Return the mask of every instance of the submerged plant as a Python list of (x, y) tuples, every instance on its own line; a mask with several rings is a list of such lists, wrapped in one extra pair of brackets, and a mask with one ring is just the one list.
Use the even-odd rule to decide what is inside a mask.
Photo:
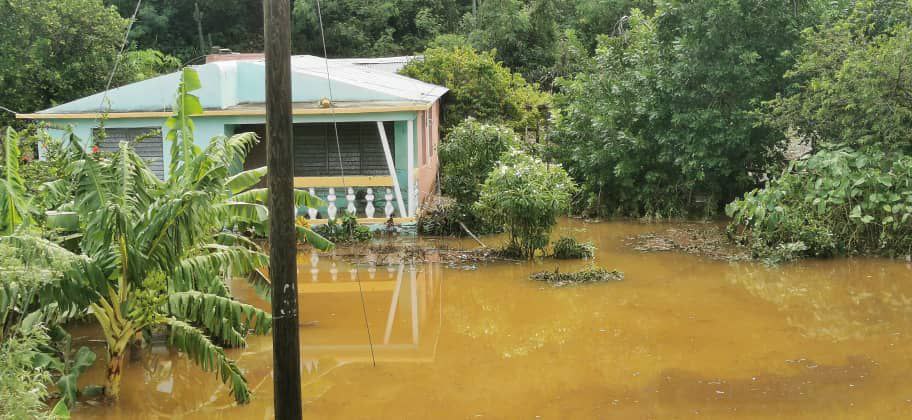
[(559, 259), (585, 259), (592, 258), (596, 247), (590, 242), (580, 242), (574, 237), (563, 236), (553, 243), (553, 257)]
[(571, 285), (623, 280), (624, 276), (622, 272), (615, 270), (608, 270), (604, 268), (592, 265), (576, 272), (564, 273), (560, 272), (559, 268), (554, 271), (543, 271), (534, 273), (529, 276), (532, 280), (545, 282), (555, 287), (561, 287)]
[(314, 232), (334, 243), (343, 243), (362, 242), (370, 240), (371, 236), (370, 229), (366, 226), (360, 225), (354, 216), (346, 212), (339, 218), (333, 219), (329, 219), (326, 224), (313, 227)]

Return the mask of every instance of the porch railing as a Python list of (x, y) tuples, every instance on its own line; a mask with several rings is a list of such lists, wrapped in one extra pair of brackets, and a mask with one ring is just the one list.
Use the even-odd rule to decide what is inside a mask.
[(349, 177), (296, 177), (294, 185), (299, 189), (305, 189), (311, 194), (323, 200), (327, 204), (320, 208), (313, 208), (303, 207), (298, 209), (298, 215), (307, 217), (308, 221), (319, 224), (340, 217), (346, 212), (356, 217), (363, 223), (381, 223), (391, 218), (398, 219), (403, 219), (408, 217), (399, 213), (391, 178), (387, 176), (353, 176)]

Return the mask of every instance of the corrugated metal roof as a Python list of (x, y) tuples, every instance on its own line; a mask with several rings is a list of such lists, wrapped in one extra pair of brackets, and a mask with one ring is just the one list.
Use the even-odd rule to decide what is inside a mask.
[[(431, 104), (447, 92), (446, 88), (400, 75), (395, 73), (416, 56), (374, 58), (326, 59), (308, 55), (292, 56), (293, 102), (315, 101), (331, 95), (337, 102), (369, 103), (374, 102), (378, 104), (404, 101)], [(261, 103), (265, 101), (264, 81), (265, 61), (254, 56), (235, 60), (217, 61), (193, 67), (199, 72), (203, 88), (196, 93), (205, 109), (227, 109), (240, 104)], [(49, 114), (98, 112), (102, 107), (102, 97), (109, 104), (108, 113), (170, 110), (180, 77), (179, 72), (169, 74), (130, 84), (53, 107), (39, 112)], [(329, 71), (329, 81), (327, 81), (327, 66)]]
[[(323, 78), (327, 78), (327, 64), (331, 80), (355, 85), (360, 87), (409, 100), (432, 102), (447, 92), (446, 88), (430, 84), (386, 70), (393, 65), (399, 65), (397, 60), (402, 61), (403, 57), (397, 57), (385, 59), (390, 61), (356, 59), (346, 59), (326, 60), (322, 58), (308, 55), (292, 56), (292, 72), (306, 73)], [(400, 65), (404, 66), (406, 61)]]

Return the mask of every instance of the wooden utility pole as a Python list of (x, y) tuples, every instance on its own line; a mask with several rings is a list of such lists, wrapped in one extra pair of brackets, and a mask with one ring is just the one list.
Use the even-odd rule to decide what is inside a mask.
[(266, 128), (270, 229), (269, 239), (270, 277), (272, 285), (274, 410), (276, 420), (300, 420), (302, 416), (299, 333), (297, 296), (296, 235), (294, 222), (293, 159), (293, 141), (292, 132), (290, 5), (290, 0), (264, 0), (265, 77), (266, 81)]

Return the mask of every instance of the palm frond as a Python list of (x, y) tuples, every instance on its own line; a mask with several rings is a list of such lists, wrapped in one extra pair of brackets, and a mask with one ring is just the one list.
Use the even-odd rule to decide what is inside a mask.
[(222, 382), (228, 385), (236, 403), (245, 404), (250, 401), (250, 393), (246, 379), (234, 361), (230, 360), (221, 348), (213, 343), (202, 331), (185, 322), (172, 318), (168, 318), (165, 323), (171, 327), (170, 344), (187, 354), (189, 358), (201, 367), (204, 371), (215, 372)]
[[(266, 206), (259, 204), (236, 201), (227, 201), (218, 205), (217, 209), (225, 211), (229, 222), (229, 226), (238, 223), (254, 224), (266, 222), (269, 216), (269, 212)], [(289, 209), (291, 212), (293, 209)]]
[(258, 184), (267, 173), (267, 169), (266, 166), (240, 172), (228, 178), (226, 184), (233, 194), (236, 194), (248, 189)]
[(30, 203), (25, 194), (25, 189), (23, 181), (19, 173), (19, 161), (21, 157), (19, 147), (19, 134), (11, 127), (7, 127), (3, 141), (4, 167), (3, 178), (0, 182), (0, 228), (7, 234), (11, 233), (22, 224), (30, 221), (32, 211)]
[[(194, 290), (207, 290), (214, 293), (227, 295), (227, 290), (221, 282), (224, 273), (234, 276), (244, 276), (258, 268), (268, 265), (268, 257), (258, 250), (240, 246), (212, 244), (207, 244), (192, 255), (181, 260), (170, 274), (171, 283), (169, 290), (179, 291)], [(219, 283), (221, 291), (214, 290), (212, 283)]]
[(65, 142), (70, 145), (68, 155), (71, 161), (67, 168), (67, 173), (74, 180), (75, 186), (76, 207), (81, 214), (87, 214), (98, 209), (107, 203), (111, 190), (113, 180), (109, 170), (109, 164), (101, 161), (86, 153), (75, 136), (69, 134), (69, 141)]
[(168, 314), (178, 319), (204, 327), (210, 334), (232, 347), (240, 347), (245, 345), (244, 337), (251, 331), (257, 334), (265, 334), (270, 331), (272, 323), (271, 317), (268, 313), (250, 305), (229, 298), (196, 291), (171, 293), (168, 298), (167, 310)]
[(271, 282), (264, 272), (264, 269), (257, 269), (250, 273), (247, 278), (248, 281), (254, 289), (255, 293), (261, 298), (267, 302), (271, 302), (272, 286)]
[(302, 241), (309, 244), (315, 248), (322, 251), (327, 251), (331, 250), (336, 246), (328, 240), (307, 227), (296, 225), (296, 230), (299, 241)]

